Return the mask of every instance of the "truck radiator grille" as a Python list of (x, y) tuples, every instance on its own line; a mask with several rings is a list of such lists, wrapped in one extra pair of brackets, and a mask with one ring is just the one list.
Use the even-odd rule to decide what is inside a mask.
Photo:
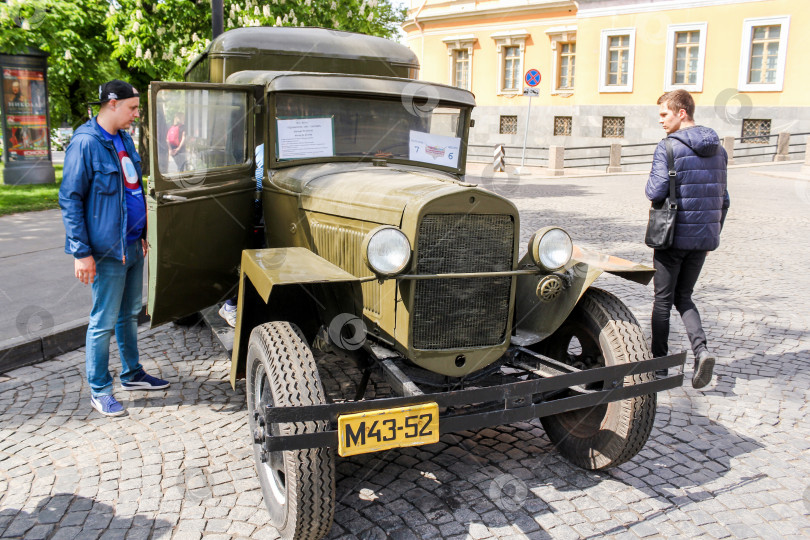
[[(320, 256), (346, 271), (358, 277), (366, 277), (373, 274), (363, 262), (361, 254), (361, 246), (365, 234), (363, 231), (322, 223), (310, 217), (310, 226), (316, 253)], [(379, 317), (380, 309), (381, 285), (376, 281), (361, 283), (363, 295), (364, 309), (368, 311), (370, 315)]]
[[(413, 327), (413, 347), (421, 350), (479, 347), (496, 345), (504, 341), (509, 313), (511, 277), (479, 278), (420, 280), (415, 281), (414, 305), (411, 319)], [(417, 243), (418, 260), (416, 268), (418, 274), (507, 271), (512, 269), (514, 233), (514, 222), (510, 215), (435, 214), (425, 216), (420, 225)]]

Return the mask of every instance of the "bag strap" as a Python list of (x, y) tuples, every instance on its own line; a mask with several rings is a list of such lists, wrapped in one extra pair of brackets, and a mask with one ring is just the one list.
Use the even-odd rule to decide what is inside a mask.
[(667, 161), (669, 181), (669, 204), (677, 204), (676, 193), (676, 184), (677, 174), (675, 169), (674, 160), (673, 148), (671, 139), (668, 137), (664, 139), (667, 153)]

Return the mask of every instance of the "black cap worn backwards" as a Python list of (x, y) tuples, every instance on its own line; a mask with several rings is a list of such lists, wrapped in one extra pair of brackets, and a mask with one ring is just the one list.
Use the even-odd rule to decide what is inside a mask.
[(99, 86), (99, 100), (94, 102), (89, 102), (90, 105), (97, 105), (105, 103), (113, 99), (122, 100), (139, 96), (138, 93), (132, 85), (124, 81), (115, 79)]

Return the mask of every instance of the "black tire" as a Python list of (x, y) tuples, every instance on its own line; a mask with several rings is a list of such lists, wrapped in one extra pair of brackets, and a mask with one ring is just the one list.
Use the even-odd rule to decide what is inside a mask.
[[(542, 418), (541, 422), (550, 439), (563, 456), (576, 465), (589, 470), (605, 469), (617, 466), (633, 458), (644, 447), (653, 426), (656, 407), (656, 394), (651, 394)], [(636, 319), (620, 300), (608, 292), (591, 288), (584, 295), (561, 328), (537, 346), (538, 352), (582, 369), (633, 362), (649, 359), (652, 355)], [(624, 385), (652, 381), (652, 373), (625, 377)]]
[[(310, 540), (320, 539), (328, 533), (332, 525), (335, 506), (335, 475), (334, 454), (327, 448), (319, 448), (271, 453), (265, 463), (261, 459), (261, 445), (254, 442), (254, 456), (258, 475), (271, 522), (283, 539)], [(253, 412), (263, 410), (265, 405), (288, 406), (311, 405), (324, 403), (325, 395), (313, 356), (298, 328), (286, 322), (269, 322), (254, 328), (251, 334), (248, 351), (246, 392), (251, 433), (255, 432), (258, 423)], [(326, 422), (281, 423), (272, 431), (276, 434), (296, 434), (325, 430)]]

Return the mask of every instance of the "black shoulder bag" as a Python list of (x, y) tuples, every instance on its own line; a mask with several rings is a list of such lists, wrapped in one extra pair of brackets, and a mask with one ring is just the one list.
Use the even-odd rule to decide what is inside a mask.
[(672, 144), (670, 139), (666, 137), (665, 142), (667, 153), (667, 159), (669, 182), (669, 197), (662, 202), (652, 204), (649, 214), (649, 220), (645, 237), (646, 245), (654, 249), (668, 249), (672, 245), (674, 237), (676, 217), (678, 208), (676, 194), (676, 175)]

